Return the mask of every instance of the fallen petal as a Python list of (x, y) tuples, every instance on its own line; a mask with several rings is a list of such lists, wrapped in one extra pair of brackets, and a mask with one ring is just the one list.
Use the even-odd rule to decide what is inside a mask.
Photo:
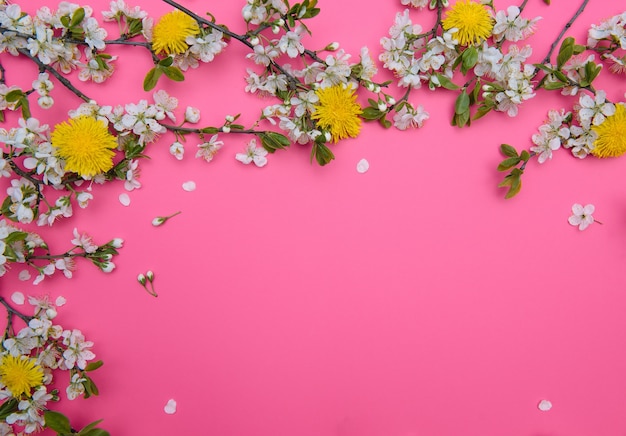
[(168, 414), (172, 414), (176, 413), (177, 403), (174, 399), (170, 399), (167, 403), (164, 408), (165, 413)]
[(361, 159), (357, 164), (356, 168), (358, 173), (362, 173), (360, 174), (367, 172), (369, 169), (369, 162), (365, 159)]
[(552, 408), (552, 404), (550, 401), (546, 400), (541, 400), (538, 405), (538, 409), (545, 412), (550, 410)]
[(121, 204), (125, 206), (129, 206), (131, 201), (129, 195), (125, 193), (123, 193), (119, 195), (119, 200)]
[(23, 305), (25, 301), (25, 297), (23, 293), (18, 291), (16, 292), (15, 292), (11, 295), (11, 299), (15, 304), (19, 305)]
[(185, 191), (190, 192), (195, 190), (196, 188), (196, 183), (193, 181), (187, 181), (182, 184), (182, 187)]

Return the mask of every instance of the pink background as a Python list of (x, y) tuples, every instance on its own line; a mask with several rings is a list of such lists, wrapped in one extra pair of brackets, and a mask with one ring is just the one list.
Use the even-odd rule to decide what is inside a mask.
[[(525, 103), (518, 118), (492, 113), (467, 130), (449, 127), (455, 93), (422, 89), (410, 99), (425, 106), (432, 116), (423, 129), (403, 132), (366, 124), (359, 137), (332, 147), (337, 159), (325, 168), (309, 164), (309, 147), (296, 146), (271, 156), (265, 169), (242, 165), (233, 158), (250, 138), (224, 135), (225, 146), (210, 165), (194, 158), (197, 139), (189, 137), (185, 160), (178, 162), (167, 152), (173, 138), (167, 135), (147, 150), (152, 159), (141, 162), (141, 189), (130, 193), (130, 207), (119, 204), (122, 182), (96, 188), (91, 206), (52, 228), (37, 229), (57, 253), (69, 248), (74, 226), (93, 235), (101, 244), (116, 236), (126, 239), (114, 272), (108, 276), (82, 261), (72, 280), (57, 276), (36, 286), (17, 280), (18, 266), (2, 279), (2, 296), (15, 292), (67, 297), (58, 319), (65, 328), (81, 328), (105, 365), (93, 375), (102, 395), (88, 400), (62, 400), (58, 407), (69, 414), (77, 428), (100, 417), (112, 435), (311, 436), (622, 436), (626, 434), (626, 285), (623, 271), (626, 258), (625, 159), (580, 161), (561, 149), (545, 165), (529, 164), (520, 196), (504, 201), (497, 165), (502, 141), (525, 149), (550, 108), (571, 107), (573, 101), (553, 92)], [(187, 104), (202, 108), (202, 125), (220, 125), (224, 115), (242, 112), (243, 124), (250, 125), (264, 105), (272, 103), (243, 93), (247, 49), (234, 43), (213, 63), (189, 72), (183, 84), (162, 81), (158, 86), (180, 99), (179, 117)], [(313, 49), (337, 40), (355, 59), (364, 44), (378, 57), (379, 43), (403, 7), (399, 1), (318, 0), (322, 13), (308, 24), (314, 34), (305, 45)], [(102, 104), (128, 103), (152, 97), (141, 90), (142, 78), (152, 64), (142, 48), (117, 48), (117, 72), (106, 86), (78, 85)], [(532, 0), (525, 16), (542, 15), (537, 34), (529, 40), (537, 62), (580, 3), (556, 1), (551, 6)], [(185, 0), (182, 4), (201, 14), (208, 10), (237, 33), (245, 30), (239, 15), (243, 2)], [(584, 43), (588, 26), (626, 9), (625, 1), (593, 1), (569, 33)], [(582, 232), (566, 223), (573, 203), (596, 204), (596, 218), (603, 222)], [(59, 122), (80, 102), (58, 85), (55, 110), (35, 113), (50, 125)], [(26, 61), (6, 61), (8, 84), (29, 84), (37, 71)], [(624, 82), (603, 71), (601, 79), (611, 101), (624, 100)], [(151, 297), (136, 282), (137, 273), (153, 270), (158, 298)], [(158, 1), (142, 1), (141, 6), (156, 18), (171, 9)], [(412, 11), (412, 20), (430, 29), (433, 13)], [(152, 227), (152, 218), (183, 211), (161, 228)], [(178, 413), (167, 416), (162, 409), (170, 397), (178, 401)], [(360, 175), (355, 168), (361, 157), (370, 161), (370, 171)], [(56, 2), (20, 1), (26, 11)], [(98, 18), (108, 1), (90, 0)], [(542, 398), (554, 403), (549, 413), (536, 408)], [(198, 190), (185, 193), (180, 184), (194, 180)], [(513, 3), (495, 0), (498, 10)], [(399, 97), (403, 91), (393, 85), (390, 90)]]

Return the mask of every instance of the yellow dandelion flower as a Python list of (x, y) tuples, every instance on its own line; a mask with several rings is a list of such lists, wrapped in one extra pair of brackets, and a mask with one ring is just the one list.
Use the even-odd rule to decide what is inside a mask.
[(44, 375), (41, 367), (36, 364), (34, 360), (22, 356), (18, 357), (10, 355), (4, 355), (0, 365), (0, 380), (11, 393), (14, 397), (18, 398), (23, 394), (30, 396), (32, 389), (42, 384)]
[(188, 15), (178, 10), (167, 13), (161, 17), (153, 28), (152, 47), (155, 53), (159, 54), (165, 52), (167, 55), (184, 53), (189, 47), (185, 38), (196, 35), (200, 32), (198, 24), (195, 20)]
[(469, 0), (458, 0), (447, 13), (442, 22), (445, 31), (455, 28), (459, 30), (454, 34), (454, 38), (458, 40), (460, 45), (464, 46), (478, 43), (492, 35), (493, 20), (486, 6)]
[(105, 172), (113, 167), (113, 158), (115, 154), (113, 150), (117, 147), (117, 139), (109, 131), (106, 123), (89, 116), (81, 116), (56, 125), (51, 135), (51, 144), (56, 150), (56, 155), (65, 161), (65, 171), (74, 172), (82, 176), (92, 177)]
[(626, 153), (626, 107), (622, 104), (615, 104), (616, 109), (614, 114), (606, 118), (604, 122), (597, 126), (592, 126), (592, 130), (597, 134), (597, 138), (594, 143), (594, 148), (590, 151), (594, 156), (602, 158), (611, 157), (617, 157)]
[(317, 121), (318, 126), (329, 131), (335, 143), (342, 139), (350, 137), (356, 137), (359, 133), (361, 125), (361, 120), (358, 116), (362, 113), (362, 109), (356, 101), (356, 96), (353, 90), (342, 85), (336, 85), (325, 88), (321, 88), (316, 91), (319, 101), (315, 106), (315, 111), (312, 115), (312, 118)]

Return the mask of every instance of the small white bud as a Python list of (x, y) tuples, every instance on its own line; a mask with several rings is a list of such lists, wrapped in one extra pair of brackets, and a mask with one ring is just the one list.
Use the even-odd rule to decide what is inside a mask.
[(272, 26), (272, 31), (274, 34), (278, 34), (280, 31), (280, 27), (276, 25)]
[(225, 133), (229, 133), (231, 130), (232, 129), (228, 126), (223, 126), (222, 128), (222, 132)]
[(380, 92), (380, 87), (379, 85), (375, 85), (373, 91), (371, 92), (378, 93)]
[(395, 105), (396, 101), (393, 97), (389, 96), (387, 96), (386, 99), (388, 105)]
[(327, 131), (325, 132), (324, 133), (326, 141), (326, 142), (330, 142), (332, 138), (331, 134), (329, 134), (331, 133)]
[(382, 102), (381, 101), (378, 105), (378, 110), (382, 112), (385, 112), (387, 110), (387, 106), (386, 103)]
[(115, 267), (115, 264), (112, 262), (106, 262), (101, 266), (101, 270), (106, 273), (108, 273), (112, 272)]
[(124, 240), (120, 238), (114, 238), (111, 242), (111, 246), (114, 248), (122, 248)]
[(46, 317), (51, 320), (52, 319), (54, 319), (57, 315), (57, 311), (53, 308), (49, 308), (47, 309), (46, 310)]
[(196, 123), (199, 121), (200, 117), (200, 110), (197, 108), (193, 108), (195, 107), (188, 106), (185, 111), (185, 121), (189, 122), (190, 123)]
[(226, 121), (230, 123), (234, 122), (235, 121), (235, 117), (231, 115), (226, 115), (225, 118)]
[(375, 86), (372, 82), (368, 82), (366, 86), (366, 88), (368, 91), (372, 91), (373, 92), (375, 88)]
[(146, 277), (148, 281), (152, 282), (154, 279), (154, 273), (150, 270), (149, 269), (146, 273)]
[(166, 221), (167, 220), (163, 217), (157, 217), (152, 220), (152, 225), (156, 227), (161, 225), (165, 223)]
[(277, 25), (282, 27), (283, 25), (284, 27), (285, 23), (284, 19), (280, 18), (276, 23)]
[(259, 38), (255, 36), (249, 41), (252, 46), (256, 46), (259, 45), (260, 42)]
[(146, 283), (146, 279), (145, 275), (140, 273), (137, 277), (138, 282), (142, 285), (145, 285)]
[(325, 49), (328, 51), (334, 51), (338, 50), (339, 46), (339, 43), (337, 42), (333, 42), (329, 44), (328, 44)]

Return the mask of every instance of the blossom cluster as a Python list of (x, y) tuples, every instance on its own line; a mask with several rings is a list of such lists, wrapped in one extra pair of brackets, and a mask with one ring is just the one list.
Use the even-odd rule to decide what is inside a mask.
[[(51, 254), (47, 243), (36, 233), (24, 231), (10, 224), (3, 218), (0, 222), (0, 277), (4, 276), (10, 267), (21, 264), (32, 268), (38, 273), (32, 283), (36, 285), (46, 278), (60, 272), (67, 278), (71, 278), (76, 266), (76, 257), (82, 257), (88, 259), (99, 269), (106, 273), (113, 271), (115, 264), (112, 259), (118, 254), (118, 250), (124, 244), (122, 239), (116, 238), (102, 245), (95, 244), (92, 237), (85, 233), (81, 233), (75, 228), (73, 232), (72, 248), (61, 254)], [(31, 278), (29, 270), (25, 269), (20, 275), (21, 279), (27, 280)]]
[[(17, 311), (2, 298), (0, 302), (9, 313), (9, 320), (0, 351), (0, 408), (4, 416), (4, 422), (0, 422), (0, 434), (28, 434), (38, 431), (45, 425), (44, 412), (51, 409), (50, 403), (61, 400), (58, 389), (52, 387), (60, 372), (67, 372), (65, 395), (70, 401), (82, 396), (96, 395), (98, 391), (88, 373), (102, 365), (101, 361), (89, 363), (96, 357), (91, 350), (93, 342), (87, 340), (79, 329), (67, 329), (55, 323), (57, 315), (57, 306), (64, 304), (65, 298), (59, 297), (54, 304), (46, 297), (29, 297), (28, 302), (33, 308), (33, 315), (29, 316)], [(18, 316), (26, 325), (18, 331), (14, 330), (13, 318)]]
[[(608, 99), (605, 91), (594, 86), (594, 82), (601, 72), (605, 62), (610, 64), (609, 72), (622, 73), (626, 71), (622, 68), (626, 46), (626, 12), (612, 17), (598, 25), (592, 25), (588, 32), (586, 45), (577, 44), (573, 37), (565, 38), (560, 47), (555, 63), (547, 62), (539, 67), (545, 74), (536, 86), (549, 90), (560, 90), (562, 95), (574, 99), (571, 108), (552, 109), (548, 111), (546, 122), (538, 127), (538, 132), (532, 135), (529, 157), (537, 157), (538, 163), (542, 164), (551, 159), (554, 151), (562, 147), (570, 150), (572, 154), (578, 158), (583, 159), (591, 155), (599, 158), (616, 157), (626, 154), (626, 138), (623, 133), (626, 122), (626, 106), (624, 102), (613, 102)], [(519, 159), (511, 151), (497, 169), (504, 171), (511, 170), (500, 186), (509, 186), (508, 196), (517, 193), (520, 185), (519, 179), (524, 172), (528, 159)], [(598, 54), (600, 59), (596, 61)]]
[[(378, 59), (398, 78), (397, 85), (408, 90), (406, 96), (413, 89), (419, 89), (426, 83), (431, 90), (442, 88), (460, 90), (453, 123), (461, 127), (471, 123), (470, 104), (478, 107), (475, 119), (492, 110), (505, 112), (512, 117), (517, 115), (520, 104), (536, 95), (531, 82), (535, 73), (535, 67), (527, 62), (532, 53), (531, 45), (520, 46), (516, 44), (531, 35), (541, 17), (524, 18), (520, 7), (510, 6), (505, 10), (495, 10), (491, 1), (486, 2), (458, 1), (446, 14), (444, 19), (438, 19), (433, 28), (426, 31), (418, 23), (414, 25), (409, 8), (398, 13), (387, 37), (381, 39), (382, 52)], [(413, 116), (412, 123), (420, 126), (425, 118), (423, 108), (410, 103), (407, 98), (403, 103), (402, 109)], [(405, 130), (407, 117), (396, 116), (393, 121), (396, 127)], [(463, 86), (454, 83), (457, 70), (467, 79)], [(433, 2), (441, 16), (444, 2)], [(412, 2), (410, 6), (424, 8), (425, 2)]]

